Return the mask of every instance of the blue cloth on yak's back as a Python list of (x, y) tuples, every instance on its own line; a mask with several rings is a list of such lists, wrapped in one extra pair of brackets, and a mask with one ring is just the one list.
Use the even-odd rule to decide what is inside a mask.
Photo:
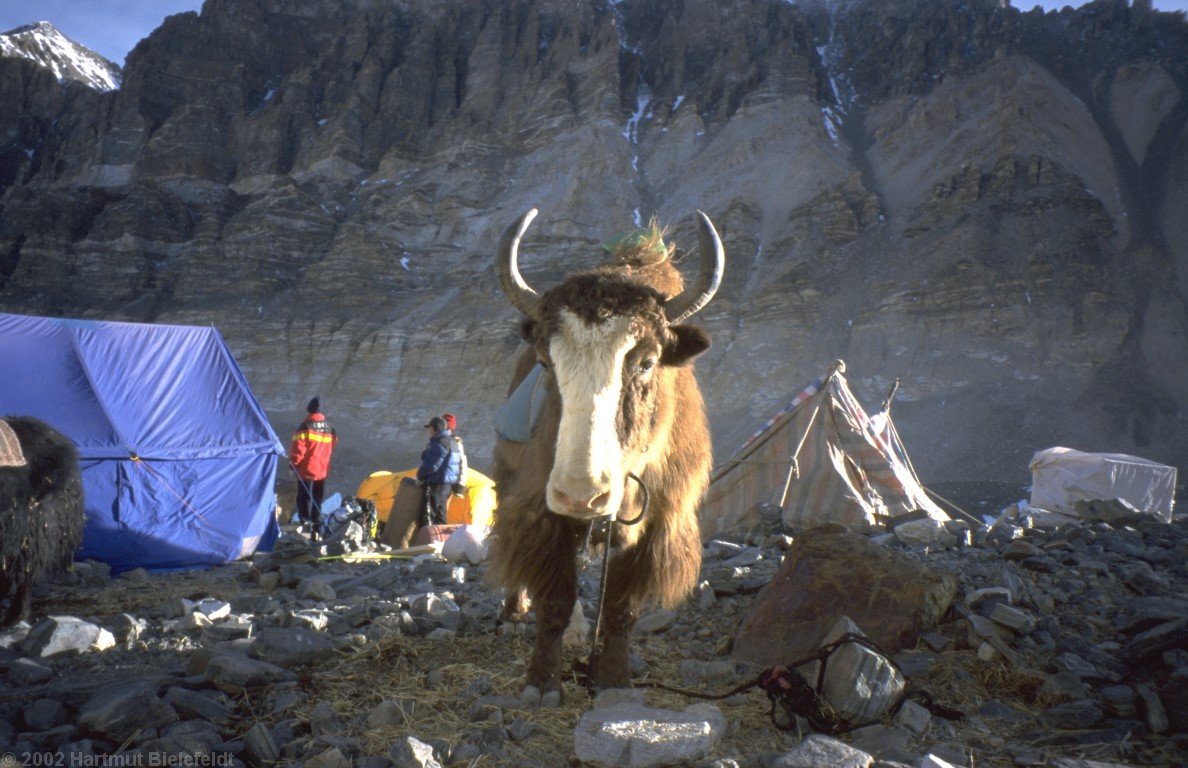
[(494, 418), (494, 428), (500, 438), (514, 442), (527, 443), (536, 423), (545, 398), (540, 382), (544, 369), (541, 365), (537, 363), (501, 407), (497, 411)]

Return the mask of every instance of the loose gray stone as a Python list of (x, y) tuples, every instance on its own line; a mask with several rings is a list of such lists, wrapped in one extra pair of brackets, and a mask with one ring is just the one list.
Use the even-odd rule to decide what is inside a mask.
[(209, 617), (202, 613), (197, 611), (191, 611), (174, 624), (175, 631), (189, 632), (206, 628), (212, 626), (213, 623)]
[(996, 699), (991, 699), (983, 704), (978, 710), (978, 714), (984, 718), (1018, 724), (1032, 723), (1035, 718), (1027, 712), (1010, 706)]
[(635, 632), (642, 634), (648, 634), (662, 632), (671, 628), (676, 621), (677, 615), (674, 611), (664, 610), (650, 613), (640, 618), (635, 625)]
[(904, 701), (894, 717), (894, 722), (920, 736), (927, 730), (931, 720), (931, 714), (929, 710), (913, 701)]
[(1088, 686), (1081, 679), (1070, 673), (1062, 671), (1046, 676), (1040, 688), (1041, 694), (1063, 700), (1079, 699), (1085, 697), (1088, 693)]
[(960, 768), (956, 766), (940, 757), (930, 753), (920, 760), (920, 768)]
[(119, 576), (123, 580), (132, 583), (145, 583), (149, 581), (150, 575), (146, 569), (140, 567), (128, 571)]
[(402, 740), (393, 743), (389, 749), (389, 756), (395, 768), (442, 768), (441, 764), (435, 759), (432, 746), (413, 737), (409, 736)]
[(209, 745), (204, 741), (190, 735), (182, 734), (152, 739), (142, 744), (139, 749), (128, 756), (136, 758), (132, 765), (151, 766), (149, 765), (197, 765), (204, 762), (209, 764), (211, 757)]
[(682, 712), (654, 709), (637, 704), (627, 703), (604, 709), (591, 710), (582, 715), (574, 732), (575, 755), (579, 759), (610, 768), (648, 768), (652, 766), (671, 765), (707, 757), (726, 729), (725, 718), (717, 707), (703, 703), (693, 705)]
[(1089, 728), (1101, 722), (1105, 714), (1089, 700), (1082, 700), (1067, 703), (1050, 708), (1041, 713), (1041, 720), (1045, 723), (1054, 727), (1071, 730)]
[(333, 747), (312, 757), (308, 758), (304, 761), (305, 768), (352, 768), (352, 763), (349, 757), (345, 756), (338, 747)]
[(1053, 664), (1057, 670), (1067, 672), (1082, 679), (1097, 680), (1104, 679), (1103, 674), (1091, 664), (1076, 654), (1069, 652), (1060, 654), (1054, 659)]
[(284, 614), (280, 622), (282, 627), (294, 627), (307, 629), (315, 631), (322, 631), (328, 628), (329, 619), (325, 613), (314, 610), (300, 610), (298, 611), (289, 611)]
[(230, 615), (232, 609), (230, 603), (225, 601), (213, 598), (206, 598), (194, 604), (193, 611), (201, 614), (205, 616), (213, 622), (225, 618)]
[(1151, 731), (1158, 734), (1166, 733), (1170, 726), (1168, 717), (1159, 696), (1151, 686), (1144, 684), (1140, 684), (1135, 687), (1140, 708)]
[(1043, 549), (1036, 547), (1034, 543), (1020, 539), (1014, 539), (1003, 548), (1003, 560), (1025, 560), (1029, 558), (1037, 558), (1043, 554)]
[(258, 722), (243, 735), (244, 745), (244, 750), (250, 761), (255, 765), (270, 765), (279, 759), (280, 753), (272, 734), (264, 724)]
[(415, 713), (417, 704), (415, 699), (409, 698), (382, 701), (367, 715), (366, 722), (370, 728), (378, 728), (386, 726), (396, 726), (401, 725), (409, 721)]
[(776, 758), (771, 764), (771, 768), (870, 768), (874, 762), (873, 756), (830, 737), (819, 734), (810, 734), (794, 749)]
[(22, 651), (28, 656), (47, 658), (66, 653), (85, 653), (89, 651), (102, 651), (115, 646), (115, 638), (109, 631), (89, 622), (73, 617), (50, 616), (40, 621), (34, 626), (21, 644)]
[[(876, 722), (900, 697), (906, 684), (904, 677), (889, 660), (868, 647), (851, 641), (836, 647), (827, 660), (822, 688), (822, 693), (840, 716), (854, 723)], [(822, 648), (839, 640), (847, 633), (862, 635), (861, 630), (847, 617), (842, 616), (821, 642)], [(816, 680), (816, 663), (805, 669), (806, 678)]]
[(1188, 600), (1165, 597), (1141, 597), (1127, 603), (1128, 614), (1117, 621), (1117, 628), (1129, 634), (1135, 634), (1159, 625), (1188, 616)]
[(1188, 616), (1174, 621), (1163, 623), (1135, 636), (1123, 647), (1123, 655), (1134, 663), (1141, 663), (1158, 656), (1167, 650), (1177, 647), (1182, 647), (1188, 640)]
[(127, 613), (122, 613), (110, 620), (109, 627), (117, 642), (122, 645), (127, 646), (139, 639), (144, 633), (148, 627), (148, 623), (144, 620)]
[(458, 612), (460, 610), (454, 601), (432, 592), (428, 592), (412, 597), (409, 602), (410, 612), (414, 617), (436, 619), (442, 619), (446, 614)]
[(908, 546), (919, 547), (932, 545), (949, 546), (955, 545), (957, 541), (956, 537), (946, 529), (943, 522), (927, 518), (902, 523), (895, 526), (893, 533), (896, 539)]
[(905, 676), (909, 679), (925, 675), (936, 663), (940, 657), (935, 652), (926, 650), (903, 651), (893, 658)]
[(8, 681), (19, 688), (41, 684), (51, 679), (54, 674), (51, 669), (32, 659), (26, 658), (20, 658), (11, 663), (8, 670)]
[(515, 742), (521, 742), (526, 740), (536, 733), (539, 729), (538, 725), (518, 716), (507, 726), (506, 730), (510, 739)]
[(197, 718), (220, 725), (226, 724), (230, 721), (232, 713), (231, 709), (222, 703), (205, 694), (178, 686), (174, 686), (168, 689), (162, 699), (174, 708), (182, 719), (188, 719)]
[(185, 720), (167, 726), (161, 733), (162, 737), (184, 736), (192, 738), (202, 742), (212, 749), (222, 744), (223, 739), (216, 730), (217, 726), (210, 722), (199, 720)]
[(991, 620), (1019, 634), (1026, 634), (1034, 630), (1036, 623), (1035, 618), (1024, 610), (1001, 603), (996, 603), (990, 609), (988, 616)]
[(1136, 716), (1136, 704), (1137, 694), (1134, 688), (1127, 685), (1112, 685), (1101, 688), (1099, 692), (1103, 701), (1115, 715), (1125, 718), (1132, 718)]
[(163, 726), (178, 720), (178, 716), (173, 707), (160, 699), (149, 685), (140, 682), (132, 683), (116, 682), (102, 687), (80, 709), (77, 720), (79, 728), (85, 733), (108, 739), (120, 743), (137, 731)]
[(914, 755), (907, 747), (913, 738), (913, 733), (904, 727), (878, 723), (850, 731), (846, 736), (850, 746), (881, 760), (889, 760), (910, 761)]
[(328, 581), (320, 577), (313, 576), (302, 579), (298, 584), (296, 590), (298, 598), (304, 600), (312, 600), (327, 603), (334, 601), (337, 597), (335, 590)]
[(236, 640), (250, 638), (255, 628), (255, 624), (250, 618), (233, 614), (220, 622), (204, 629), (201, 635), (202, 644), (211, 645)]
[(31, 731), (46, 731), (64, 724), (66, 720), (66, 709), (61, 702), (50, 699), (40, 699), (22, 708), (20, 715), (24, 726)]
[(309, 722), (311, 731), (315, 737), (330, 734), (336, 734), (344, 731), (344, 726), (333, 707), (326, 702), (319, 702), (310, 713)]
[(291, 673), (280, 667), (267, 662), (234, 653), (223, 652), (213, 655), (206, 666), (205, 673), (206, 679), (214, 686), (231, 695), (240, 695), (250, 688), (295, 679)]
[(272, 627), (261, 630), (252, 642), (249, 654), (253, 657), (286, 669), (328, 657), (343, 646), (341, 641), (322, 633), (299, 627)]
[(23, 620), (0, 632), (0, 650), (5, 650), (18, 645), (28, 636), (31, 627), (27, 622)]
[(76, 561), (72, 568), (74, 575), (79, 578), (82, 583), (88, 586), (106, 586), (111, 580), (111, 566), (107, 563), (95, 560), (88, 560), (84, 561)]

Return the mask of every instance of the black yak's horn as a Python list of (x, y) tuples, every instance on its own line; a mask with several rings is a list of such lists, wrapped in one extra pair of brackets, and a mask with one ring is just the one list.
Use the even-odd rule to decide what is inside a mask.
[(539, 303), (539, 295), (524, 280), (518, 268), (518, 250), (520, 241), (532, 220), (539, 213), (534, 207), (522, 215), (505, 230), (499, 242), (496, 263), (496, 272), (502, 289), (513, 305), (521, 312), (529, 317), (534, 317)]
[(673, 325), (683, 322), (702, 308), (710, 301), (720, 286), (725, 266), (725, 252), (719, 236), (708, 216), (699, 210), (697, 214), (700, 261), (699, 273), (696, 282), (687, 287), (681, 294), (668, 300), (665, 305), (665, 312)]

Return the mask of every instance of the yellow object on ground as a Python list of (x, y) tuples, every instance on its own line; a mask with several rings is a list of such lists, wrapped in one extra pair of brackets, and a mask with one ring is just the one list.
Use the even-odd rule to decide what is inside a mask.
[[(462, 496), (452, 495), (447, 510), (447, 524), (470, 524), (490, 526), (497, 505), (494, 481), (485, 475), (472, 468), (468, 468), (465, 477), (466, 494)], [(386, 523), (394, 502), (398, 486), (404, 478), (416, 478), (416, 468), (399, 472), (381, 471), (374, 472), (362, 482), (356, 493), (356, 497), (371, 499), (376, 505), (378, 521)]]

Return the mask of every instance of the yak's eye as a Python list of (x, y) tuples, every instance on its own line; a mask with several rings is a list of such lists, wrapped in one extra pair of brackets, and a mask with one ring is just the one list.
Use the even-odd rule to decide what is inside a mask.
[(548, 362), (542, 359), (538, 358), (537, 364), (544, 370), (547, 371), (551, 368)]
[(637, 370), (641, 373), (646, 373), (652, 370), (656, 364), (656, 360), (653, 358), (645, 358), (638, 363)]

